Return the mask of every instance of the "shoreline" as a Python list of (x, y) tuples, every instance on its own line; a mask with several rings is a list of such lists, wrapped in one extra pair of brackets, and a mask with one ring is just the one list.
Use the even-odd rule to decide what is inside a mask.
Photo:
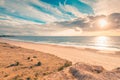
[(82, 48), (87, 49), (96, 50), (102, 52), (100, 51), (105, 52), (103, 51), (108, 52), (119, 52), (120, 50), (120, 49), (116, 48), (103, 48), (105, 49), (97, 48), (96, 46), (96, 48), (92, 46), (83, 46), (77, 45), (79, 46), (75, 45), (63, 44), (57, 43), (59, 44), (55, 43), (43, 42), (39, 42), (29, 41), (16, 39), (2, 38), (0, 38), (1, 39), (3, 39), (17, 42), (21, 42), (30, 43), (44, 45), (50, 45), (57, 46), (66, 47), (75, 48), (84, 49)]
[(31, 49), (42, 52), (51, 54), (67, 60), (72, 61), (73, 65), (74, 64), (78, 62), (81, 62), (94, 65), (99, 65), (104, 67), (109, 70), (113, 69), (117, 67), (120, 67), (120, 51), (116, 52), (117, 51), (106, 51), (88, 48), (82, 48), (84, 47), (79, 48), (68, 46), (62, 46), (58, 45), (46, 44), (35, 43), (29, 42), (17, 41), (11, 40), (0, 38), (0, 42), (9, 43), (9, 44), (25, 48), (30, 49)]

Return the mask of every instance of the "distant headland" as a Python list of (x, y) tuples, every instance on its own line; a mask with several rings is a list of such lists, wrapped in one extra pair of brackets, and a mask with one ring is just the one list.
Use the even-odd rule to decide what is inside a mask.
[(0, 37), (14, 37), (14, 35), (0, 35)]

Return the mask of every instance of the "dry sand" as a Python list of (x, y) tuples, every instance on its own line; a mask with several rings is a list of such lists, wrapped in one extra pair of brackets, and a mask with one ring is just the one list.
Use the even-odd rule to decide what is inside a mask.
[(115, 68), (120, 67), (120, 51), (101, 51), (93, 49), (85, 48), (80, 48), (68, 47), (55, 45), (47, 44), (42, 44), (36, 43), (26, 42), (16, 41), (4, 39), (0, 39), (0, 42), (3, 42), (8, 43), (13, 45), (18, 46), (29, 49), (31, 49), (39, 51), (46, 53), (49, 53), (64, 59), (66, 59), (70, 61), (72, 61), (73, 64), (78, 62), (89, 63), (89, 64), (103, 66), (105, 69), (110, 70), (114, 69)]
[(0, 80), (41, 80), (42, 77), (51, 73), (56, 72), (63, 69), (64, 68), (72, 64), (68, 61), (47, 53), (45, 53), (38, 51), (27, 49), (11, 45), (6, 43), (1, 43), (0, 41)]

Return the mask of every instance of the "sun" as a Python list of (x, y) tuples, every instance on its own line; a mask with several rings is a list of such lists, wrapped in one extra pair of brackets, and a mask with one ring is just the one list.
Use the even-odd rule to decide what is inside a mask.
[(108, 24), (107, 20), (105, 19), (100, 19), (98, 22), (99, 26), (102, 28), (106, 27)]

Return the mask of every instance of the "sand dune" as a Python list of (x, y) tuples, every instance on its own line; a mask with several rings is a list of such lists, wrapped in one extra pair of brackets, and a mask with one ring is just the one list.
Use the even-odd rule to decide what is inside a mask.
[(6, 43), (1, 43), (0, 41), (0, 80), (41, 80), (42, 77), (51, 73), (56, 72), (60, 69), (68, 66), (71, 65), (71, 62), (66, 60), (64, 60), (60, 58), (50, 54), (37, 51), (32, 50), (19, 47), (11, 45)]
[(56, 73), (45, 76), (43, 80), (119, 80), (120, 78), (120, 68), (117, 68), (110, 71), (105, 70), (102, 66), (98, 66), (87, 64), (81, 63), (78, 63), (74, 64), (74, 65), (63, 70), (64, 71), (56, 72)]

